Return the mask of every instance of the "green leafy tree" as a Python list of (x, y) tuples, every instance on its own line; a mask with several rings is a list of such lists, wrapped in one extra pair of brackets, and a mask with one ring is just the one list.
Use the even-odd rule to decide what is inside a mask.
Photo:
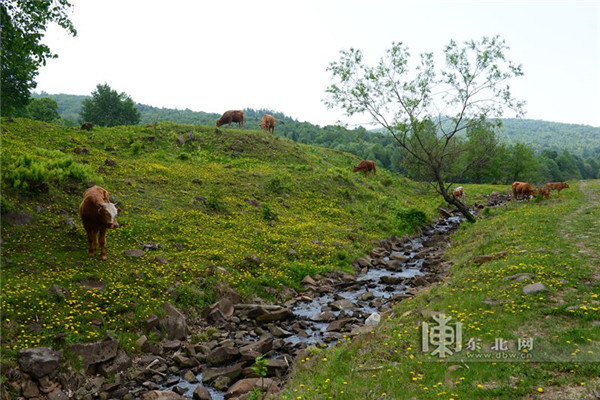
[(90, 122), (96, 125), (103, 126), (132, 125), (138, 124), (140, 120), (140, 114), (131, 98), (124, 93), (119, 93), (115, 90), (111, 89), (108, 84), (97, 84), (96, 90), (92, 94), (92, 98), (83, 100), (82, 105), (81, 117), (84, 122)]
[(506, 59), (505, 53), (508, 48), (503, 40), (497, 37), (483, 38), (479, 41), (467, 41), (461, 46), (453, 40), (445, 47), (445, 68), (439, 69), (435, 66), (433, 53), (421, 54), (420, 61), (414, 69), (409, 68), (410, 53), (402, 43), (394, 43), (375, 67), (367, 65), (360, 50), (341, 51), (340, 61), (330, 63), (328, 69), (332, 74), (333, 84), (326, 89), (328, 96), (324, 101), (329, 108), (340, 107), (349, 116), (366, 113), (379, 125), (387, 131), (406, 154), (407, 165), (423, 179), (427, 180), (447, 202), (454, 205), (471, 221), (476, 220), (464, 204), (452, 196), (449, 190), (452, 184), (447, 182), (448, 177), (457, 176), (457, 164), (464, 149), (456, 135), (474, 126), (486, 123), (488, 119), (500, 118), (507, 109), (515, 110), (519, 116), (524, 104), (514, 99), (508, 83), (511, 79), (522, 75), (521, 67)]
[(54, 122), (60, 119), (60, 116), (58, 112), (58, 105), (56, 101), (50, 98), (44, 97), (46, 98), (32, 99), (27, 108), (28, 112), (31, 118), (42, 121), (49, 122)]
[(49, 0), (39, 1), (17, 0), (3, 0), (0, 4), (1, 32), (1, 52), (0, 61), (1, 89), (0, 110), (1, 114), (10, 116), (23, 113), (30, 99), (31, 90), (36, 87), (35, 79), (41, 66), (45, 65), (47, 59), (57, 57), (47, 46), (41, 42), (49, 23), (54, 22), (69, 32), (74, 37), (77, 33), (67, 14), (72, 5), (66, 0)]
[(506, 158), (506, 169), (510, 180), (515, 181), (525, 180), (527, 178), (532, 178), (538, 168), (538, 161), (532, 148), (522, 143), (517, 143), (508, 150), (509, 157)]

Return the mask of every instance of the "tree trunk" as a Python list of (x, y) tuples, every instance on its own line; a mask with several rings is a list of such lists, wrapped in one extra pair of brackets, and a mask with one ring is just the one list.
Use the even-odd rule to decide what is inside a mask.
[(465, 205), (457, 199), (452, 196), (447, 192), (446, 187), (440, 174), (438, 170), (434, 170), (434, 171), (440, 192), (447, 203), (451, 204), (457, 207), (457, 208), (465, 217), (469, 222), (474, 223), (476, 220), (474, 216), (473, 216)]

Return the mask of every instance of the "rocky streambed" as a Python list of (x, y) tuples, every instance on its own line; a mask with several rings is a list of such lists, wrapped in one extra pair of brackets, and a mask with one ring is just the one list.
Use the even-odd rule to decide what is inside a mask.
[[(7, 387), (25, 398), (57, 400), (72, 398), (81, 400), (106, 399), (144, 400), (193, 398), (198, 399), (245, 399), (251, 390), (258, 388), (275, 395), (283, 385), (286, 377), (297, 361), (308, 356), (308, 347), (333, 345), (344, 338), (370, 330), (379, 323), (380, 315), (391, 309), (394, 303), (413, 296), (419, 287), (426, 286), (443, 278), (451, 264), (442, 258), (449, 243), (449, 233), (456, 229), (463, 220), (462, 216), (442, 208), (442, 217), (416, 234), (405, 238), (392, 237), (379, 241), (369, 254), (353, 262), (355, 274), (336, 272), (303, 278), (301, 293), (288, 288), (278, 295), (285, 297), (279, 305), (241, 303), (239, 297), (232, 293), (204, 310), (199, 321), (189, 325), (185, 317), (170, 304), (165, 303), (165, 318), (149, 318), (146, 324), (149, 332), (165, 336), (158, 344), (143, 336), (135, 343), (142, 355), (132, 359), (118, 348), (118, 340), (109, 336), (102, 342), (72, 346), (71, 352), (80, 358), (85, 374), (59, 368), (60, 354), (49, 348), (28, 349), (20, 352), (20, 368), (6, 374)], [(267, 378), (261, 380), (252, 367), (260, 355), (266, 360)], [(508, 200), (508, 196), (491, 194), (487, 206), (495, 206)]]

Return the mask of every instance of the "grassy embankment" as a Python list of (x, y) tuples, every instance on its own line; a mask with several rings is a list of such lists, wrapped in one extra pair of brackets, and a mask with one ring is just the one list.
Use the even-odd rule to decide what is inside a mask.
[[(297, 288), (304, 275), (339, 267), (348, 270), (352, 260), (371, 248), (371, 240), (415, 230), (411, 223), (420, 219), (419, 209), (432, 219), (441, 200), (423, 192), (416, 183), (382, 170), (375, 176), (364, 177), (351, 171), (358, 158), (336, 151), (298, 144), (262, 132), (231, 130), (216, 131), (214, 127), (166, 124), (95, 129), (89, 132), (26, 120), (2, 123), (2, 212), (25, 211), (34, 217), (30, 223), (18, 227), (2, 222), (2, 359), (11, 359), (18, 349), (42, 345), (60, 347), (61, 343), (99, 340), (108, 329), (119, 334), (122, 346), (130, 351), (145, 319), (159, 310), (163, 301), (170, 300), (191, 316), (218, 296), (219, 289), (229, 284), (249, 299), (256, 295), (273, 299), (282, 284)], [(86, 236), (76, 213), (87, 182), (98, 182), (118, 199), (120, 228), (107, 233), (108, 261), (88, 258)], [(123, 252), (151, 243), (159, 248), (140, 257), (126, 257)], [(48, 184), (49, 191), (44, 194), (42, 182)], [(60, 291), (48, 291), (55, 284)]]
[[(333, 350), (315, 351), (303, 361), (284, 398), (292, 399), (483, 399), (491, 398), (506, 399), (525, 398), (582, 399), (600, 390), (600, 269), (600, 181), (573, 183), (570, 188), (543, 202), (513, 203), (490, 211), (486, 218), (474, 224), (463, 224), (453, 238), (453, 245), (446, 257), (454, 262), (450, 276), (444, 283), (423, 291), (415, 297), (398, 305), (391, 316), (377, 330)], [(500, 357), (483, 363), (470, 361), (465, 348), (450, 361), (441, 362), (438, 357), (422, 352), (422, 320), (437, 325), (430, 317), (437, 311), (462, 322), (463, 347), (473, 337), (481, 347), (479, 354), (486, 352), (496, 355), (490, 348), (498, 338), (506, 340), (506, 354), (533, 360), (529, 362), (508, 362)], [(473, 262), (475, 256), (507, 250), (508, 255), (480, 266)], [(523, 286), (539, 281), (547, 287), (548, 291), (527, 295), (523, 293)], [(533, 349), (518, 351), (518, 339), (533, 338)], [(520, 280), (506, 277), (526, 272), (532, 278)], [(429, 353), (437, 347), (430, 345)]]

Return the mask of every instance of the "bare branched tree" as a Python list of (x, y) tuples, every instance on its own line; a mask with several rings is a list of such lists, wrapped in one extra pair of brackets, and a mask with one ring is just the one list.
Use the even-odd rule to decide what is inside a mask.
[[(508, 81), (523, 74), (521, 67), (506, 59), (505, 53), (508, 48), (504, 41), (497, 36), (492, 38), (485, 37), (478, 41), (467, 41), (460, 47), (453, 39), (444, 49), (445, 67), (439, 70), (435, 66), (433, 53), (420, 54), (420, 61), (412, 72), (409, 68), (409, 50), (400, 43), (394, 43), (374, 68), (365, 64), (361, 51), (353, 49), (341, 52), (340, 61), (330, 63), (327, 70), (332, 73), (333, 84), (328, 87), (325, 102), (329, 108), (339, 107), (349, 116), (366, 113), (379, 125), (392, 135), (412, 165), (416, 176), (430, 183), (446, 202), (456, 206), (470, 222), (476, 220), (465, 205), (451, 195), (449, 177), (456, 176), (460, 157), (468, 148), (459, 137), (460, 132), (492, 130), (499, 125), (499, 119), (507, 109), (515, 111), (521, 117), (524, 103), (514, 99)], [(468, 163), (462, 163), (463, 168), (475, 167), (483, 161), (477, 156), (471, 156)], [(496, 143), (493, 139), (484, 142), (491, 152)], [(490, 151), (480, 151), (480, 157), (487, 157)]]

